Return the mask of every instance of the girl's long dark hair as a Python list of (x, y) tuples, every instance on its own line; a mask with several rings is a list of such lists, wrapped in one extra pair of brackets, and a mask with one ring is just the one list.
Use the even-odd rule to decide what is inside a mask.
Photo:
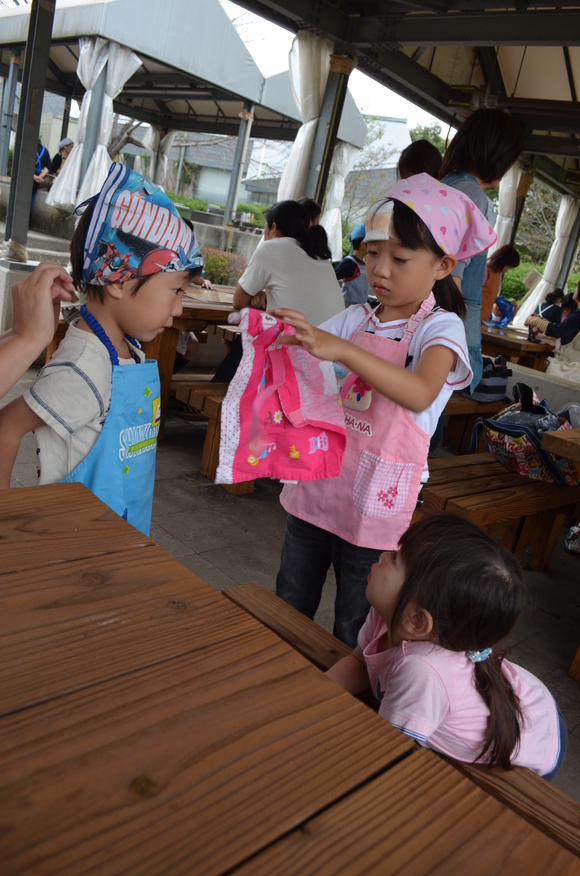
[(309, 226), (310, 221), (306, 209), (297, 201), (288, 200), (278, 202), (264, 213), (268, 227), (275, 223), (277, 228), (281, 233), (283, 237), (291, 237), (298, 241), (301, 248), (313, 259), (329, 260), (331, 256), (326, 231), (321, 225), (315, 225)]
[[(409, 207), (401, 201), (393, 200), (393, 225), (398, 238), (405, 247), (413, 250), (426, 249), (439, 258), (443, 257), (445, 253), (436, 242), (428, 228), (419, 216)], [(440, 307), (461, 317), (465, 315), (465, 306), (462, 295), (452, 277), (448, 276), (434, 282), (433, 291), (436, 302)], [(379, 201), (370, 211), (371, 212), (385, 202)]]
[(487, 660), (474, 664), (475, 686), (489, 709), (490, 714), (485, 742), (476, 760), (486, 757), (491, 765), (498, 764), (505, 769), (511, 769), (511, 761), (519, 747), (523, 715), (518, 698), (501, 668), (505, 653), (496, 644), (506, 637), (514, 627), (525, 605), (525, 586), (519, 562), (508, 550), (482, 530), (462, 517), (445, 512), (425, 516), (401, 537), (399, 553), (405, 567), (405, 578), (392, 619), (393, 628), (408, 604), (415, 603), (430, 613), (433, 619), (433, 641), (452, 651), (479, 651), (492, 646), (492, 653)]
[(467, 172), (476, 174), (481, 180), (488, 184), (500, 179), (515, 162), (524, 149), (524, 134), (522, 128), (507, 114), (497, 109), (482, 108), (475, 111), (462, 123), (446, 151), (441, 169), (440, 179), (444, 180), (447, 175), (458, 172)]
[(487, 261), (489, 269), (496, 272), (506, 268), (514, 268), (519, 266), (520, 262), (520, 257), (516, 248), (512, 244), (507, 244), (494, 251)]

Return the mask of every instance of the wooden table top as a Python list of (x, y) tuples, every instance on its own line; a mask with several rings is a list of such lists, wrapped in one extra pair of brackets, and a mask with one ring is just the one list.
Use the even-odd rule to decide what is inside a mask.
[(112, 513), (80, 485), (57, 485), (5, 491), (0, 504), (0, 789), (0, 858), (4, 874), (223, 874), (229, 871), (308, 874), (384, 872), (385, 856), (394, 860), (389, 872), (580, 874), (580, 860), (497, 802), (431, 752), (417, 750), (416, 744), (329, 680), (300, 654), (240, 607), (227, 600)]
[(491, 327), (481, 324), (482, 340), (488, 339), (501, 345), (518, 350), (522, 352), (542, 352), (551, 351), (555, 345), (555, 340), (544, 336), (536, 343), (529, 340), (527, 329), (522, 329), (507, 327), (503, 328)]
[(580, 463), (580, 428), (570, 430), (549, 432), (543, 434), (541, 448), (556, 454)]

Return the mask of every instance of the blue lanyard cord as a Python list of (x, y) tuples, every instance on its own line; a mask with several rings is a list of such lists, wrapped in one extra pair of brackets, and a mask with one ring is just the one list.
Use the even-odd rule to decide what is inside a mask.
[[(81, 316), (95, 335), (104, 345), (108, 352), (113, 365), (119, 365), (119, 359), (117, 351), (103, 328), (96, 318), (89, 312), (85, 305), (81, 305)], [(126, 334), (124, 339), (133, 346), (140, 349), (140, 345), (137, 341)]]

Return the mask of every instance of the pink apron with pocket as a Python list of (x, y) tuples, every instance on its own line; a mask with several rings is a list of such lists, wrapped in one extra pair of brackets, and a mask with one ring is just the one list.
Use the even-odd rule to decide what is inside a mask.
[[(347, 444), (340, 477), (334, 480), (285, 486), (280, 499), (285, 510), (297, 517), (335, 534), (352, 544), (363, 547), (387, 550), (397, 550), (399, 539), (409, 526), (416, 504), (431, 437), (419, 427), (409, 411), (379, 393), (356, 375), (350, 374), (342, 382), (341, 393), (347, 431)], [(350, 340), (354, 344), (387, 361), (404, 368), (413, 334), (435, 306), (435, 296), (431, 295), (423, 303), (419, 311), (408, 320), (403, 337), (399, 341), (364, 331), (373, 313), (366, 312)]]
[(293, 334), (294, 330), (270, 314), (253, 309), (245, 309), (241, 313), (243, 356), (223, 403), (221, 414), (220, 459), (215, 483), (235, 483), (262, 477), (301, 481), (338, 477), (346, 445), (345, 425), (333, 363), (317, 360), (299, 346), (280, 345), (276, 340), (280, 333)]

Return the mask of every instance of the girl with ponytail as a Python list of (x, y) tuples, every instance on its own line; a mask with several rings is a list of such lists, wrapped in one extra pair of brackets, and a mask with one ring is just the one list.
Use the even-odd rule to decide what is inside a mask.
[(341, 660), (326, 673), (349, 692), (358, 693), (371, 687), (380, 702), (379, 714), (424, 746), (461, 761), (485, 763), (502, 767), (524, 766), (551, 781), (564, 761), (567, 737), (565, 724), (550, 691), (528, 671), (507, 660), (499, 644), (513, 629), (525, 605), (526, 593), (519, 561), (498, 542), (466, 519), (444, 512), (426, 516), (402, 535), (398, 551), (381, 555), (368, 576), (367, 596), (372, 606), (353, 654)]

